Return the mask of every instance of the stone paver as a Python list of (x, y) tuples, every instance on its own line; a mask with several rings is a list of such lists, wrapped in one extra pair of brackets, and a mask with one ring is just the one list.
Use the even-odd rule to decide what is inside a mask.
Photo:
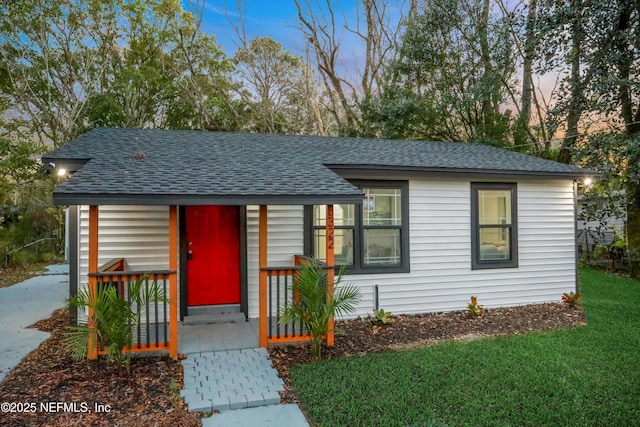
[(261, 347), (252, 349), (230, 350), (189, 354), (182, 362), (184, 373), (184, 389), (181, 394), (191, 411), (200, 411), (205, 412), (213, 410), (223, 411), (227, 410), (280, 404), (280, 397), (277, 391), (284, 391), (284, 384), (273, 367), (267, 351)]

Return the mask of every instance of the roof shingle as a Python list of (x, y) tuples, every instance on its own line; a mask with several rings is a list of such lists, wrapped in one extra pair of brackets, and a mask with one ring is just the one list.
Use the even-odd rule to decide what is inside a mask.
[(329, 168), (356, 168), (513, 175), (528, 175), (573, 178), (584, 176), (587, 170), (481, 144), (330, 137), (164, 130), (97, 128), (44, 156), (43, 160), (62, 164), (66, 161), (87, 161), (82, 168), (57, 187), (53, 197), (61, 204), (96, 202), (125, 202), (129, 199), (149, 202), (161, 198), (177, 203), (257, 203), (266, 200), (288, 203), (317, 203), (320, 199), (336, 202), (352, 202), (362, 196), (361, 191)]

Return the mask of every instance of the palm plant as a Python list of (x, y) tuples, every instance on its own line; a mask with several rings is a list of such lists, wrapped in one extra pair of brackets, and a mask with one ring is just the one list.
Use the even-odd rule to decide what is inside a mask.
[(308, 332), (311, 338), (311, 351), (315, 360), (320, 360), (323, 338), (327, 333), (335, 331), (329, 329), (332, 318), (342, 316), (353, 312), (360, 298), (359, 289), (353, 285), (349, 284), (339, 285), (344, 275), (344, 269), (341, 269), (333, 285), (333, 293), (331, 294), (329, 288), (327, 267), (323, 266), (320, 262), (311, 258), (307, 263), (303, 264), (298, 267), (296, 278), (293, 283), (292, 288), (295, 298), (281, 307), (281, 315), (279, 323), (299, 322)]
[(65, 349), (74, 359), (79, 360), (86, 358), (88, 354), (90, 338), (93, 334), (94, 340), (99, 346), (106, 347), (108, 359), (116, 363), (121, 374), (125, 368), (128, 373), (129, 371), (133, 339), (133, 326), (140, 322), (140, 313), (133, 310), (134, 304), (139, 307), (154, 303), (168, 303), (163, 290), (155, 280), (151, 284), (147, 284), (148, 277), (144, 276), (139, 279), (128, 284), (129, 300), (118, 296), (115, 287), (99, 282), (94, 292), (84, 289), (68, 300), (68, 306), (94, 310), (90, 320), (94, 327), (90, 328), (87, 323), (70, 327), (64, 338)]

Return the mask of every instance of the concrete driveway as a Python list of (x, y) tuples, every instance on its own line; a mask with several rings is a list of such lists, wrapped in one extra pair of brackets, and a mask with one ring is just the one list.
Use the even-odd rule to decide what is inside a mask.
[(26, 329), (31, 325), (40, 320), (48, 318), (55, 309), (64, 307), (68, 296), (69, 282), (68, 265), (53, 265), (47, 267), (47, 272), (42, 276), (37, 276), (15, 285), (5, 288), (0, 288), (0, 381), (29, 353), (36, 348), (49, 337), (49, 334), (35, 329)]

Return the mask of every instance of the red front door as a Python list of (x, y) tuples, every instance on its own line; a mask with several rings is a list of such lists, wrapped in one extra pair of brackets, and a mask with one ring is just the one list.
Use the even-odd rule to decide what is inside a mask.
[(189, 252), (187, 263), (187, 302), (189, 306), (221, 304), (234, 304), (240, 302), (240, 273), (239, 206), (187, 206), (186, 223), (187, 248)]

